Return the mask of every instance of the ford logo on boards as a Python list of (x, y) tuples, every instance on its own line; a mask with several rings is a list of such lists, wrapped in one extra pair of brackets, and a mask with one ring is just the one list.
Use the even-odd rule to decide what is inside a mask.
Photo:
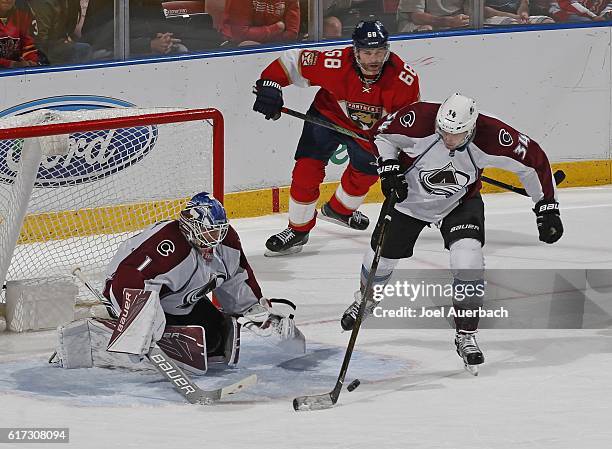
[[(152, 150), (158, 138), (158, 128), (152, 125), (119, 129), (74, 133), (69, 135), (68, 143), (69, 147), (67, 154), (56, 156), (44, 156), (37, 174), (35, 187), (56, 187), (79, 184), (101, 179), (124, 169), (138, 162)], [(0, 118), (19, 115), (36, 110), (49, 109), (62, 111), (118, 108), (135, 106), (130, 103), (112, 98), (93, 96), (63, 96), (43, 99), (19, 105), (0, 112)], [(12, 184), (16, 177), (23, 140), (0, 140), (0, 183)]]

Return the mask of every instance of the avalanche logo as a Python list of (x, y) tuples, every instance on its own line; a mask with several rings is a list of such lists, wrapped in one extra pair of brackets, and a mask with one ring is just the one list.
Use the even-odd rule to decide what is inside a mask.
[(415, 122), (416, 118), (414, 111), (410, 111), (405, 115), (400, 118), (400, 124), (403, 126), (408, 128), (413, 126)]
[(455, 169), (450, 161), (445, 167), (437, 169), (420, 171), (419, 176), (420, 183), (427, 192), (434, 195), (444, 196), (448, 198), (460, 191), (468, 184), (470, 178), (468, 174)]
[(502, 128), (499, 132), (499, 144), (505, 147), (509, 147), (512, 146), (514, 142), (512, 137), (510, 133), (509, 132)]
[[(130, 128), (74, 133), (69, 135), (68, 143), (69, 147), (67, 154), (56, 156), (43, 156), (34, 187), (58, 187), (81, 184), (101, 179), (118, 172), (136, 163), (146, 156), (155, 146), (158, 136), (158, 128), (152, 124)], [(91, 96), (60, 96), (41, 99), (22, 104), (0, 111), (0, 118), (12, 117), (39, 110), (70, 111), (135, 107), (131, 103), (109, 97)], [(18, 168), (23, 140), (0, 140), (0, 183), (10, 184), (14, 182)]]
[[(182, 304), (177, 306), (178, 309), (185, 309), (198, 302), (202, 299), (206, 298), (206, 294), (211, 282), (209, 282), (204, 286), (193, 290), (189, 292), (184, 296), (182, 300)], [(217, 282), (214, 277), (212, 281)]]
[(166, 257), (171, 254), (175, 252), (175, 246), (173, 242), (169, 240), (164, 240), (158, 244), (157, 248), (157, 252), (164, 257)]

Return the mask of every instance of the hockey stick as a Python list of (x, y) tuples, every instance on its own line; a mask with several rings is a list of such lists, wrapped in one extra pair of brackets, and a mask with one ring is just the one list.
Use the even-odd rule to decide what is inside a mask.
[(358, 313), (351, 334), (336, 384), (331, 392), (317, 395), (308, 395), (295, 398), (293, 402), (294, 411), (306, 411), (326, 409), (333, 407), (336, 403), (341, 392), (348, 369), (350, 361), (361, 325), (366, 307), (367, 299), (372, 293), (374, 280), (380, 258), (386, 231), (391, 220), (390, 214), (394, 207), (395, 203), (395, 195), (391, 195), (384, 207), (384, 218), (376, 241), (374, 258), (368, 275), (364, 292), (362, 296)]
[(285, 107), (280, 110), (286, 114), (317, 125), (333, 130), (341, 134), (351, 137), (355, 139), (366, 141), (370, 141), (371, 140), (364, 136), (345, 128), (325, 120), (320, 119), (307, 114), (302, 113)]
[[(485, 176), (481, 176), (481, 180), (490, 184), (513, 192), (524, 196), (531, 197), (524, 188), (520, 188), (494, 179), (489, 178)], [(564, 181), (566, 177), (565, 173), (561, 169), (554, 172), (553, 176), (556, 186), (560, 184)]]
[[(358, 140), (367, 141), (371, 141), (366, 137), (350, 130), (325, 120), (320, 119), (285, 107), (280, 110), (286, 114), (300, 119), (335, 131)], [(524, 188), (520, 188), (485, 176), (481, 176), (481, 180), (489, 184), (517, 193), (524, 196), (529, 196)], [(559, 185), (565, 178), (565, 174), (562, 170), (558, 170), (553, 174), (556, 184)]]
[[(257, 382), (257, 375), (251, 375), (235, 383), (222, 388), (211, 390), (203, 390), (194, 383), (176, 364), (173, 360), (169, 357), (155, 344), (146, 356), (153, 365), (173, 386), (188, 402), (192, 404), (209, 405), (231, 394), (238, 392), (247, 387), (253, 385)], [(92, 295), (103, 304), (108, 304), (109, 302), (101, 293), (92, 286), (82, 272), (80, 268), (75, 268), (72, 273), (76, 277), (82, 282)]]

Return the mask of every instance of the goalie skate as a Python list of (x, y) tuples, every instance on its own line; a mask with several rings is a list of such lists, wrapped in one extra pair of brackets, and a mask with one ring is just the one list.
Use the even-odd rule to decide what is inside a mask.
[(484, 363), (484, 357), (482, 352), (480, 349), (476, 340), (476, 331), (472, 332), (457, 332), (455, 336), (455, 344), (457, 353), (462, 359), (464, 363), (464, 368), (472, 375), (477, 376), (479, 372), (479, 365)]

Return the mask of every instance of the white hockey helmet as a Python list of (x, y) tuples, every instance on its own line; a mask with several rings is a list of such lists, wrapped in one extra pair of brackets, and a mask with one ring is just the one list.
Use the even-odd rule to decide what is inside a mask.
[(436, 116), (436, 132), (444, 131), (449, 134), (459, 134), (467, 132), (465, 140), (458, 147), (466, 145), (473, 137), (474, 131), (479, 113), (474, 100), (458, 93), (449, 96), (441, 105)]

